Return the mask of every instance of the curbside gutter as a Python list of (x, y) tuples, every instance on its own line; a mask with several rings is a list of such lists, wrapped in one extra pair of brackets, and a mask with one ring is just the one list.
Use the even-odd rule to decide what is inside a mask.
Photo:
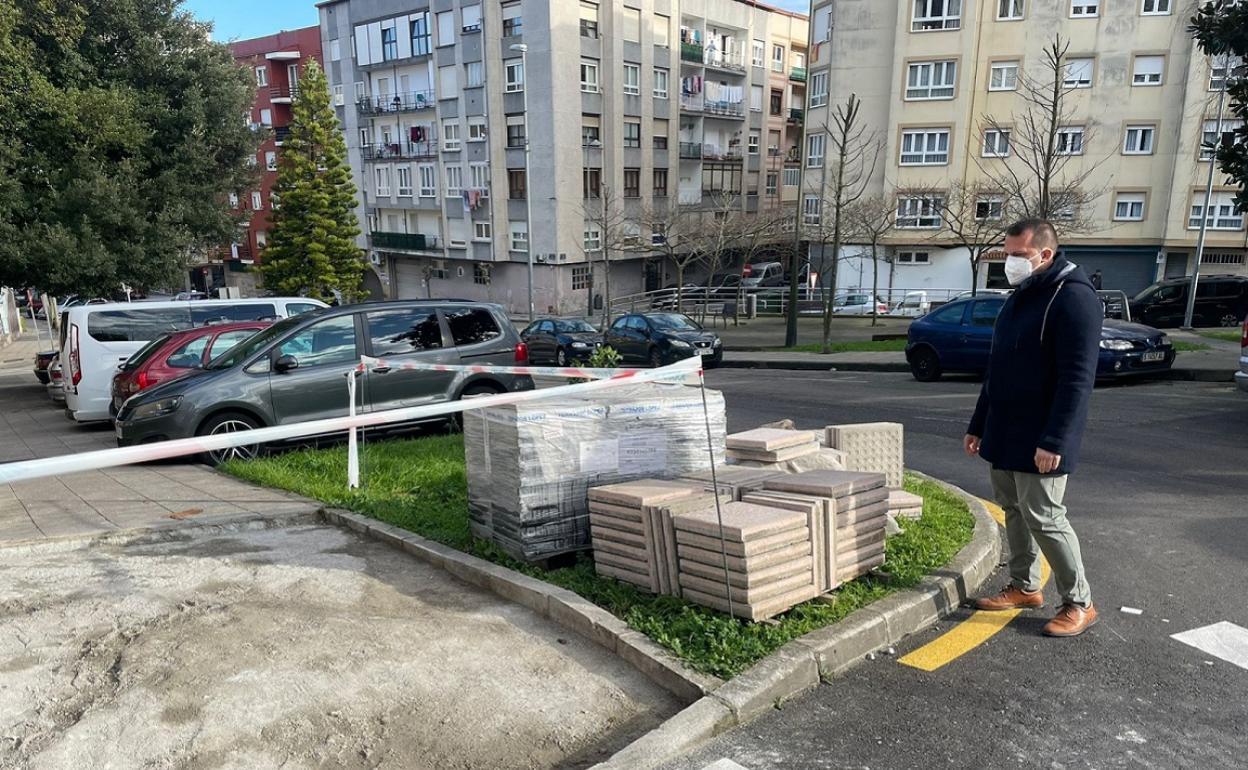
[[(826, 361), (806, 359), (761, 359), (725, 358), (717, 366), (722, 369), (751, 369), (785, 371), (804, 371), (881, 372), (893, 372), (910, 373), (910, 365), (903, 360), (894, 362), (890, 361), (837, 360), (838, 354), (828, 354)], [(1104, 382), (1173, 381), (1215, 383), (1229, 383), (1234, 381), (1234, 368), (1221, 369), (1204, 367), (1180, 367), (1176, 366), (1166, 371), (1132, 376), (1118, 380), (1108, 380)]]

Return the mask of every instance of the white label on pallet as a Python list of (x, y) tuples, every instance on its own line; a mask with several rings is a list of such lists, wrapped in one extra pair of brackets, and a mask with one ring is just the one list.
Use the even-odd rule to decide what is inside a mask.
[(618, 471), (620, 464), (620, 448), (618, 440), (614, 439), (582, 441), (579, 446), (580, 454), (580, 468), (582, 473), (593, 472), (613, 472)]

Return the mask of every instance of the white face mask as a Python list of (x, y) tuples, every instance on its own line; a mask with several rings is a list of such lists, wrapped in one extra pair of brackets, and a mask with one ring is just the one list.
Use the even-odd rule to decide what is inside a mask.
[(1034, 269), (1029, 259), (1024, 257), (1014, 256), (1007, 256), (1005, 262), (1004, 269), (1008, 282), (1013, 286), (1018, 286), (1029, 277), (1032, 275)]

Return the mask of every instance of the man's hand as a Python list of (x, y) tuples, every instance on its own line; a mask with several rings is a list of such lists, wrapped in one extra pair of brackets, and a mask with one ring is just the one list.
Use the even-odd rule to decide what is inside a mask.
[(964, 438), (964, 450), (969, 457), (977, 457), (980, 451), (981, 441), (980, 437), (967, 434)]
[(1037, 448), (1035, 455), (1035, 465), (1041, 474), (1046, 474), (1055, 471), (1060, 465), (1062, 459), (1060, 455), (1050, 452), (1041, 448)]

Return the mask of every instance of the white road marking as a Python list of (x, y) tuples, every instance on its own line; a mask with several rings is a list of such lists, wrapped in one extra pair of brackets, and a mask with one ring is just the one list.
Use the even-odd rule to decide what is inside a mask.
[(1196, 648), (1205, 653), (1226, 661), (1248, 671), (1248, 629), (1227, 621), (1217, 623), (1172, 635), (1171, 638)]
[(703, 770), (746, 770), (748, 769), (730, 759), (723, 758), (703, 768)]

